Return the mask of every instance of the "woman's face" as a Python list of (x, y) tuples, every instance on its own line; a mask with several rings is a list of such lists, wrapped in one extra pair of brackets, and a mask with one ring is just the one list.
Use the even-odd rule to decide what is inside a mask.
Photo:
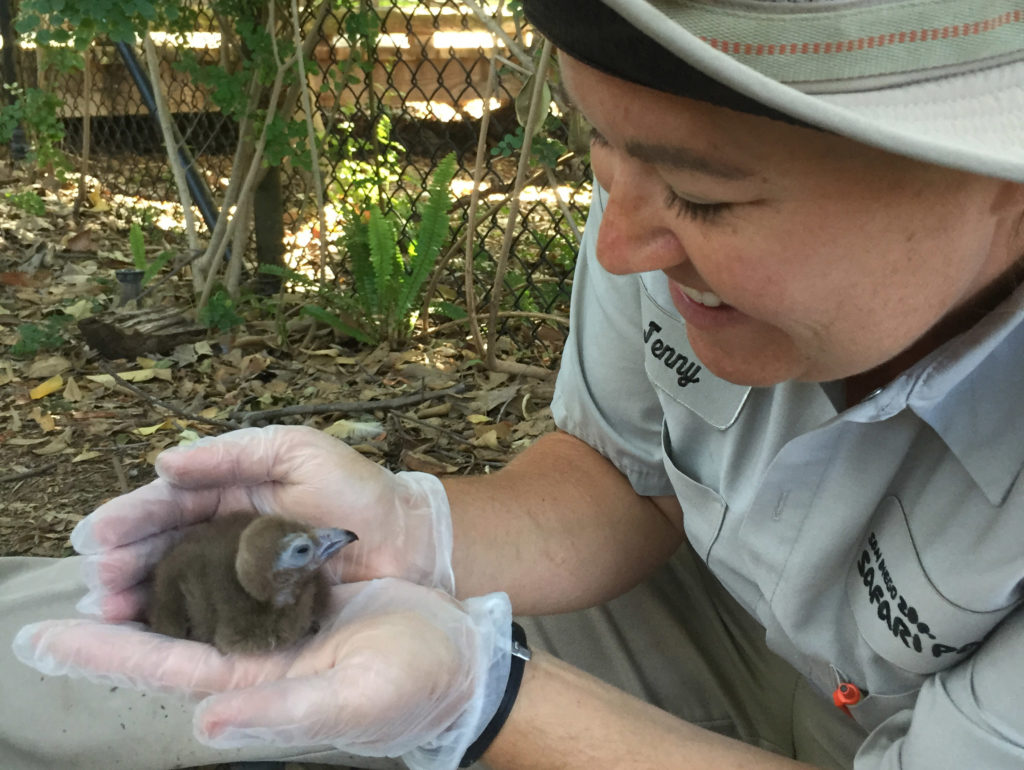
[(791, 379), (818, 381), (840, 379), (898, 362), (897, 372), (972, 322), (977, 314), (964, 311), (1024, 253), (1019, 224), (1024, 208), (1024, 186), (923, 164), (860, 145), (851, 140), (658, 92), (608, 76), (563, 54), (562, 72), (569, 94), (596, 130), (591, 155), (594, 174), (609, 196), (598, 236), (597, 258), (607, 271), (618, 274), (660, 270), (666, 274), (675, 305), (686, 322), (690, 343), (704, 364), (719, 376), (739, 384), (768, 385)]

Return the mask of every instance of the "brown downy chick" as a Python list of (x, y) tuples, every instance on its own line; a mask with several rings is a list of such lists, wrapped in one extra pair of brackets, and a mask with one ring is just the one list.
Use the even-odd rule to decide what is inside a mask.
[(240, 513), (217, 517), (192, 529), (157, 565), (154, 575), (154, 587), (148, 618), (153, 630), (171, 636), (214, 644), (221, 653), (267, 651), (293, 644), (313, 629), (328, 600), (328, 585), (319, 568), (342, 547), (358, 538), (355, 534), (345, 529), (315, 528), (279, 516)]

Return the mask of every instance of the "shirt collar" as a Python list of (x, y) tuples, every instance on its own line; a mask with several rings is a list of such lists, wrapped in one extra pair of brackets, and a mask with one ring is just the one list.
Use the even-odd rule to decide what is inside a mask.
[(938, 433), (993, 505), (1001, 505), (1024, 465), (1024, 286), (1020, 286), (1009, 298), (970, 329), (941, 346), (871, 397), (851, 409), (846, 416), (854, 421), (869, 422), (888, 418), (908, 407)]

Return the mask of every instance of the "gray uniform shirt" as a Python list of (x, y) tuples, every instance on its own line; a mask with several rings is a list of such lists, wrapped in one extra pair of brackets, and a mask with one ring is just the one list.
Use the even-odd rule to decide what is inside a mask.
[(606, 455), (642, 495), (674, 494), (681, 502), (687, 538), (728, 590), (765, 626), (768, 644), (826, 693), (848, 680), (869, 694), (850, 711), (871, 733), (856, 757), (856, 768), (1024, 768), (1024, 612), (1019, 607), (1024, 567), (1024, 288), (967, 332), (947, 343), (881, 390), (851, 409), (836, 408), (839, 394), (826, 384), (786, 383), (770, 388), (741, 387), (717, 378), (695, 357), (661, 271), (616, 277), (596, 263), (595, 247), (606, 194), (597, 186), (574, 279), (571, 328), (553, 403), (556, 424)]

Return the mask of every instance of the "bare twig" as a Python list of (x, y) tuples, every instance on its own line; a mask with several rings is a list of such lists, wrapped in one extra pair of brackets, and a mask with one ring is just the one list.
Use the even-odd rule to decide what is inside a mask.
[(409, 422), (437, 432), (446, 436), (459, 443), (470, 446), (473, 446), (472, 442), (466, 439), (449, 429), (425, 421), (397, 411), (394, 416), (401, 420)]
[(488, 368), (496, 369), (495, 343), (497, 331), (497, 314), (514, 233), (522, 191), (530, 161), (532, 141), (542, 111), (541, 104), (545, 90), (545, 79), (551, 55), (552, 46), (550, 40), (545, 40), (535, 76), (528, 114), (524, 131), (515, 185), (509, 206), (508, 222), (497, 261), (492, 291), (486, 355)]
[(113, 454), (111, 457), (111, 461), (118, 483), (119, 490), (123, 494), (128, 493), (130, 489), (124, 469), (123, 465), (118, 454)]
[[(498, 313), (498, 318), (515, 318), (515, 317), (549, 321), (560, 324), (567, 327), (569, 322), (568, 317), (556, 314), (526, 311), (502, 311)], [(439, 334), (457, 326), (468, 322), (468, 317), (465, 318), (453, 319), (429, 328), (425, 331), (430, 334)]]
[(13, 473), (0, 476), (0, 484), (9, 483), (44, 474), (59, 464), (59, 461), (55, 460), (40, 466), (35, 467), (27, 470)]
[(431, 392), (423, 391), (405, 396), (382, 400), (358, 402), (338, 402), (323, 404), (301, 404), (275, 409), (251, 412), (234, 412), (231, 417), (241, 417), (244, 425), (250, 425), (255, 422), (287, 416), (359, 412), (371, 411), (378, 409), (396, 409), (463, 392), (466, 387), (462, 382), (449, 388)]
[(490, 31), (504, 42), (510, 52), (514, 55), (527, 67), (532, 63), (529, 53), (507, 34), (501, 26), (500, 22), (473, 0), (462, 0), (462, 4), (469, 8), (474, 14)]
[(123, 378), (107, 365), (103, 360), (97, 361), (101, 369), (112, 378), (117, 385), (158, 407), (190, 421), (227, 429), (236, 429), (242, 426), (232, 421), (213, 420), (186, 411), (153, 396)]
[(489, 58), (488, 77), (483, 100), (483, 111), (480, 126), (473, 177), (473, 187), (468, 212), (464, 272), (467, 312), (471, 331), (478, 350), (485, 350), (476, 313), (476, 301), (474, 289), (473, 272), (476, 231), (476, 216), (479, 203), (480, 187), (486, 162), (487, 133), (489, 128), (491, 113), (490, 103), (496, 81), (496, 68), (493, 56)]
[[(301, 102), (305, 116), (313, 182), (319, 220), (320, 270), (319, 276), (321, 288), (325, 287), (326, 273), (326, 266), (328, 258), (327, 245), (327, 228), (325, 214), (325, 199), (317, 148), (317, 144), (313, 120), (313, 115), (305, 66), (305, 57), (300, 55), (297, 59), (297, 67), (299, 78)], [(291, 15), (294, 47), (298, 51), (304, 48), (301, 34), (297, 1), (291, 0)]]
[(246, 198), (239, 200), (234, 216), (235, 222), (231, 248), (231, 254), (226, 271), (225, 287), (230, 297), (235, 298), (239, 297), (239, 292), (242, 269), (242, 256), (245, 250), (253, 225), (252, 218), (254, 205), (252, 198)]
[(175, 183), (183, 211), (187, 241), (190, 250), (198, 250), (199, 246), (193, 209), (193, 200), (187, 184), (185, 171), (180, 158), (178, 142), (174, 130), (167, 101), (163, 90), (159, 58), (151, 34), (148, 29), (143, 38), (143, 45), (157, 110), (157, 116)]
[(524, 364), (517, 362), (502, 360), (495, 360), (492, 369), (495, 371), (518, 375), (528, 376), (540, 379), (549, 379), (556, 373), (543, 367)]
[[(248, 199), (257, 182), (262, 170), (262, 160), (273, 117), (276, 112), (285, 76), (294, 64), (294, 59), (298, 52), (283, 62), (277, 57), (275, 44), (275, 59), (279, 65), (272, 84), (270, 98), (261, 133), (257, 142), (242, 185), (233, 202), (240, 202)], [(211, 255), (210, 251), (214, 246), (213, 237), (207, 251), (209, 258), (204, 262), (208, 271), (198, 306), (203, 308), (209, 300), (218, 270), (219, 262), (238, 224), (238, 217), (232, 216), (222, 231), (221, 240)], [(216, 230), (221, 230), (222, 222), (227, 219), (228, 208), (226, 200)], [(273, 14), (274, 4), (273, 0), (268, 5), (270, 12), (270, 28), (273, 35)], [(272, 37), (272, 42), (277, 39)]]
[(83, 52), (83, 64), (84, 68), (83, 79), (82, 124), (82, 151), (78, 193), (73, 208), (73, 216), (77, 221), (87, 193), (87, 183), (90, 167), (91, 139), (91, 123), (93, 83), (92, 44), (91, 39)]
[(544, 166), (544, 170), (546, 174), (548, 181), (564, 219), (569, 225), (575, 237), (577, 247), (581, 240), (581, 233), (568, 207), (567, 203), (563, 200), (559, 191), (559, 185), (552, 168), (548, 166)]

